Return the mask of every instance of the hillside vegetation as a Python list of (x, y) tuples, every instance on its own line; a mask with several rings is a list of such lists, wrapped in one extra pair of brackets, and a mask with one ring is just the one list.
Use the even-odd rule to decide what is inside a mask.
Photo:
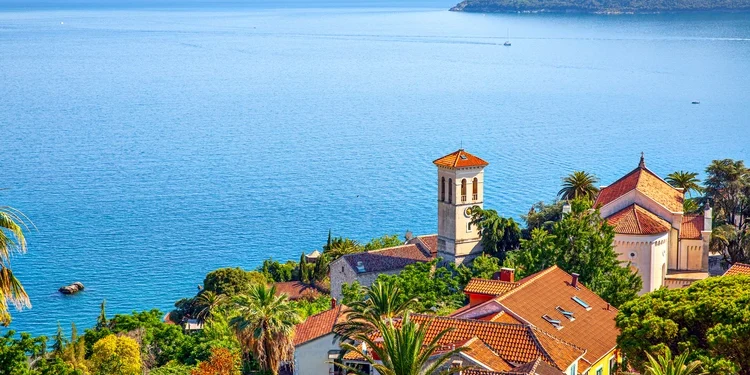
[(740, 12), (750, 11), (750, 0), (603, 0), (599, 1), (595, 0), (464, 0), (450, 10), (455, 11), (480, 12), (572, 12), (595, 13), (639, 13), (672, 12), (719, 11)]

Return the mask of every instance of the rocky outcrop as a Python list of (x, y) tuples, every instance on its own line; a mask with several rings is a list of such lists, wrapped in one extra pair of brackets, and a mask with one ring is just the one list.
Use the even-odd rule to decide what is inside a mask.
[(60, 288), (59, 287), (59, 292), (63, 294), (74, 294), (84, 290), (84, 285), (80, 282), (75, 282), (71, 284)]

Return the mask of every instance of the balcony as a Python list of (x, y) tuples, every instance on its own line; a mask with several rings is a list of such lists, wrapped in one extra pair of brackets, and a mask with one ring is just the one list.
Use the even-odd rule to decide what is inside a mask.
[(467, 201), (467, 197), (466, 195), (462, 195), (461, 198), (461, 202), (464, 203)]
[(472, 199), (473, 201), (477, 201), (478, 199), (478, 193), (477, 195), (476, 193), (472, 195)]

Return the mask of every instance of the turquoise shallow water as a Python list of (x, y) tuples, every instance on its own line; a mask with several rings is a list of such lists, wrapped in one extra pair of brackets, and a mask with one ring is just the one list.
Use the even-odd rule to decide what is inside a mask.
[[(446, 12), (447, 4), (423, 3), (349, 7), (338, 3), (321, 9), (292, 3), (284, 9), (194, 6), (178, 10), (130, 7), (126, 9), (79, 6), (61, 9), (50, 6), (19, 11), (18, 4), (0, 2), (0, 128), (4, 153), (0, 155), (2, 202), (25, 211), (38, 228), (29, 234), (29, 253), (12, 264), (32, 297), (34, 308), (15, 314), (11, 329), (52, 334), (58, 322), (90, 326), (95, 320), (101, 299), (107, 298), (110, 314), (157, 307), (166, 310), (180, 297), (192, 295), (207, 271), (224, 266), (256, 267), (264, 258), (288, 259), (320, 247), (329, 231), (363, 240), (386, 233), (434, 233), (436, 229), (434, 159), (463, 146), (492, 163), (486, 170), (487, 205), (516, 218), (534, 202), (553, 198), (562, 176), (576, 168), (594, 172), (607, 184), (635, 167), (642, 150), (651, 169), (664, 175), (676, 169), (700, 171), (714, 158), (748, 158), (750, 135), (750, 15), (662, 15), (617, 17), (561, 15), (484, 15)], [(82, 281), (88, 289), (76, 297), (61, 297), (55, 289), (72, 281)], [(509, 29), (513, 47), (501, 46)]]

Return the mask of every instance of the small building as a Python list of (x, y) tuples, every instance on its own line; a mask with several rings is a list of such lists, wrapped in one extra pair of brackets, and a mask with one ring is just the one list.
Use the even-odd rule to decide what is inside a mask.
[(293, 375), (309, 375), (344, 374), (339, 368), (328, 362), (338, 359), (341, 348), (333, 330), (335, 324), (341, 322), (345, 319), (346, 307), (332, 300), (332, 308), (324, 312), (309, 317), (302, 323), (296, 326), (294, 341), (295, 350), (294, 357)]
[(708, 277), (709, 257), (709, 242), (712, 229), (712, 211), (709, 206), (701, 215), (686, 214), (683, 209), (684, 193), (681, 189), (675, 188), (648, 169), (642, 156), (638, 167), (610, 185), (601, 188), (594, 204), (600, 211), (602, 217), (615, 227), (614, 247), (622, 262), (632, 262), (632, 267), (636, 268), (643, 281), (642, 293), (650, 292), (665, 286), (672, 288), (688, 286), (694, 281)]
[(575, 364), (567, 367), (556, 366), (567, 374), (609, 375), (616, 373), (612, 370), (619, 361), (616, 341), (619, 331), (614, 324), (618, 310), (610, 305), (578, 281), (578, 276), (569, 274), (556, 266), (554, 266), (518, 281), (514, 281), (514, 270), (507, 268), (502, 269), (493, 280), (472, 279), (463, 291), (469, 298), (470, 304), (453, 313), (451, 317), (478, 321), (528, 325), (547, 334), (582, 350), (582, 354)]
[(345, 255), (330, 264), (329, 269), (331, 284), (331, 297), (342, 300), (342, 287), (344, 283), (350, 283), (357, 281), (361, 286), (369, 287), (377, 278), (379, 274), (398, 274), (408, 265), (420, 262), (428, 262), (435, 257), (434, 247), (430, 249), (430, 245), (434, 246), (437, 236), (417, 236), (403, 245), (394, 247), (371, 251)]
[(317, 250), (315, 250), (309, 254), (306, 254), (305, 257), (307, 262), (310, 263), (316, 263), (320, 257), (321, 255), (321, 253)]

